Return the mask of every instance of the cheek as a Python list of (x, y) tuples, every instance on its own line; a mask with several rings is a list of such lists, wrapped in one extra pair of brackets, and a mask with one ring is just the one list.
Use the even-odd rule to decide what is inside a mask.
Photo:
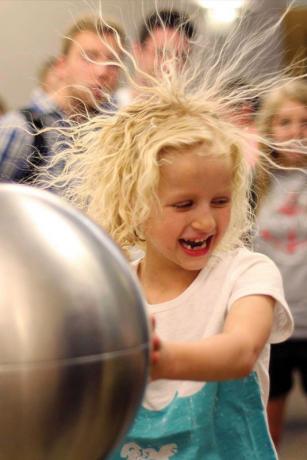
[(83, 76), (91, 73), (91, 66), (90, 64), (83, 60), (79, 60), (75, 62), (72, 67), (73, 74), (73, 78), (80, 78), (80, 76)]
[(118, 80), (119, 76), (119, 70), (117, 69), (111, 69), (107, 72), (106, 77), (107, 79), (111, 81), (115, 81), (116, 82)]
[(180, 236), (182, 229), (181, 223), (179, 218), (177, 219), (172, 216), (161, 216), (161, 215), (148, 220), (144, 229), (148, 240), (155, 241), (158, 245), (162, 244), (166, 248), (172, 248)]
[(88, 63), (84, 63), (79, 69), (79, 75), (81, 75), (84, 79), (88, 79), (92, 77), (94, 75), (94, 71), (92, 66), (87, 64)]
[(155, 66), (157, 61), (157, 57), (154, 52), (149, 52), (145, 54), (141, 62), (140, 63), (141, 68), (143, 68), (146, 70), (151, 70)]
[(219, 224), (221, 233), (225, 233), (227, 231), (231, 218), (231, 209), (230, 207), (226, 209), (221, 213), (219, 217)]
[(275, 126), (272, 131), (272, 136), (274, 140), (278, 142), (286, 139), (288, 135), (289, 129), (287, 126)]

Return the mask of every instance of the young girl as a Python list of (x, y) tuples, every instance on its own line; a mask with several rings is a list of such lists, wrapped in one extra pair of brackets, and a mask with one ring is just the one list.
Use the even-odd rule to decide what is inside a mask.
[[(244, 244), (253, 220), (249, 207), (252, 173), (246, 151), (251, 144), (250, 133), (223, 116), (240, 101), (238, 91), (224, 94), (225, 80), (214, 77), (214, 67), (205, 76), (192, 70), (192, 77), (182, 71), (179, 77), (168, 62), (158, 81), (152, 76), (150, 86), (142, 88), (133, 102), (110, 117), (99, 116), (74, 131), (71, 146), (54, 158), (54, 162), (66, 162), (61, 176), (54, 181), (53, 186), (63, 186), (66, 197), (104, 227), (127, 254), (135, 246), (143, 251), (139, 259), (134, 261), (133, 268), (143, 289), (149, 315), (155, 318), (151, 378), (142, 405), (131, 429), (111, 459), (136, 459), (227, 460), (231, 459), (272, 460), (277, 457), (267, 428), (266, 407), (268, 395), (268, 365), (270, 344), (286, 340), (292, 333), (292, 319), (284, 297), (280, 273), (272, 261), (263, 255), (249, 251)], [(233, 78), (229, 71), (242, 66), (246, 56), (243, 52), (241, 58), (237, 54), (223, 74)], [(246, 99), (246, 93), (240, 89), (241, 101)]]
[[(306, 297), (307, 270), (306, 266), (307, 248), (307, 226), (306, 222), (307, 210), (307, 186), (306, 179), (307, 165), (306, 156), (301, 154), (302, 148), (298, 141), (306, 143), (307, 135), (307, 82), (295, 81), (282, 86), (268, 94), (258, 115), (259, 128), (262, 133), (271, 137), (272, 142), (278, 142), (279, 146), (275, 147), (272, 155), (277, 163), (289, 169), (272, 168), (267, 193), (261, 205), (257, 220), (259, 230), (255, 245), (256, 249), (271, 257), (279, 267), (283, 276), (286, 296), (295, 320), (295, 329), (291, 339), (284, 343), (273, 346), (270, 364), (270, 397), (268, 407), (268, 416), (271, 434), (277, 447), (280, 443), (286, 402), (293, 383), (293, 374), (295, 370), (299, 371), (304, 391), (307, 395), (307, 320)], [(292, 143), (293, 139), (297, 140), (296, 144)]]
[(162, 83), (110, 118), (98, 117), (79, 129), (71, 149), (66, 152), (66, 167), (61, 178), (64, 182), (73, 179), (65, 193), (78, 205), (87, 209), (88, 214), (103, 226), (125, 251), (134, 246), (143, 248), (144, 254), (133, 266), (144, 292), (149, 314), (155, 318), (157, 335), (160, 339), (160, 346), (155, 348), (150, 382), (141, 408), (130, 432), (112, 459), (128, 458), (228, 459), (275, 459), (275, 454), (267, 428), (265, 412), (269, 385), (267, 371), (270, 344), (285, 340), (292, 333), (292, 321), (283, 293), (281, 277), (274, 264), (265, 256), (250, 252), (242, 242), (249, 229), (249, 204), (250, 168), (244, 153), (241, 130), (223, 120), (214, 109), (213, 102), (201, 100), (198, 93), (190, 93), (184, 88), (166, 85)]

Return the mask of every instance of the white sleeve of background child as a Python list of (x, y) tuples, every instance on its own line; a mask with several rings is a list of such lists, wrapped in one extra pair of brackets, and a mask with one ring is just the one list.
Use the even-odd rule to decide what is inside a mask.
[(229, 309), (236, 300), (242, 297), (250, 295), (268, 295), (272, 297), (276, 300), (276, 305), (274, 309), (274, 316), (272, 329), (269, 341), (271, 343), (276, 343), (281, 342), (290, 337), (293, 331), (293, 320), (287, 303), (285, 299), (281, 275), (274, 262), (265, 255), (253, 252), (246, 249), (240, 251), (240, 260), (236, 260), (229, 275), (232, 279), (233, 288), (229, 302)]

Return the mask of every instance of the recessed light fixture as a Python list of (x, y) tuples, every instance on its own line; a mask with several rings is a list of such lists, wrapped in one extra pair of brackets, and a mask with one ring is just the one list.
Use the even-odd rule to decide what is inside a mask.
[(197, 0), (197, 4), (202, 8), (207, 9), (207, 13), (208, 21), (213, 25), (226, 25), (231, 23), (238, 17), (240, 8), (245, 4), (245, 0)]

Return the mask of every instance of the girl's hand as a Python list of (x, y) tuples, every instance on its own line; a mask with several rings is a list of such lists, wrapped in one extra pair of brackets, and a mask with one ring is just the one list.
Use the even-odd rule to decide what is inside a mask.
[(160, 375), (161, 357), (162, 344), (160, 339), (156, 333), (156, 327), (155, 318), (151, 317), (152, 332), (151, 347), (151, 367), (150, 374), (151, 380), (155, 380), (159, 378)]

